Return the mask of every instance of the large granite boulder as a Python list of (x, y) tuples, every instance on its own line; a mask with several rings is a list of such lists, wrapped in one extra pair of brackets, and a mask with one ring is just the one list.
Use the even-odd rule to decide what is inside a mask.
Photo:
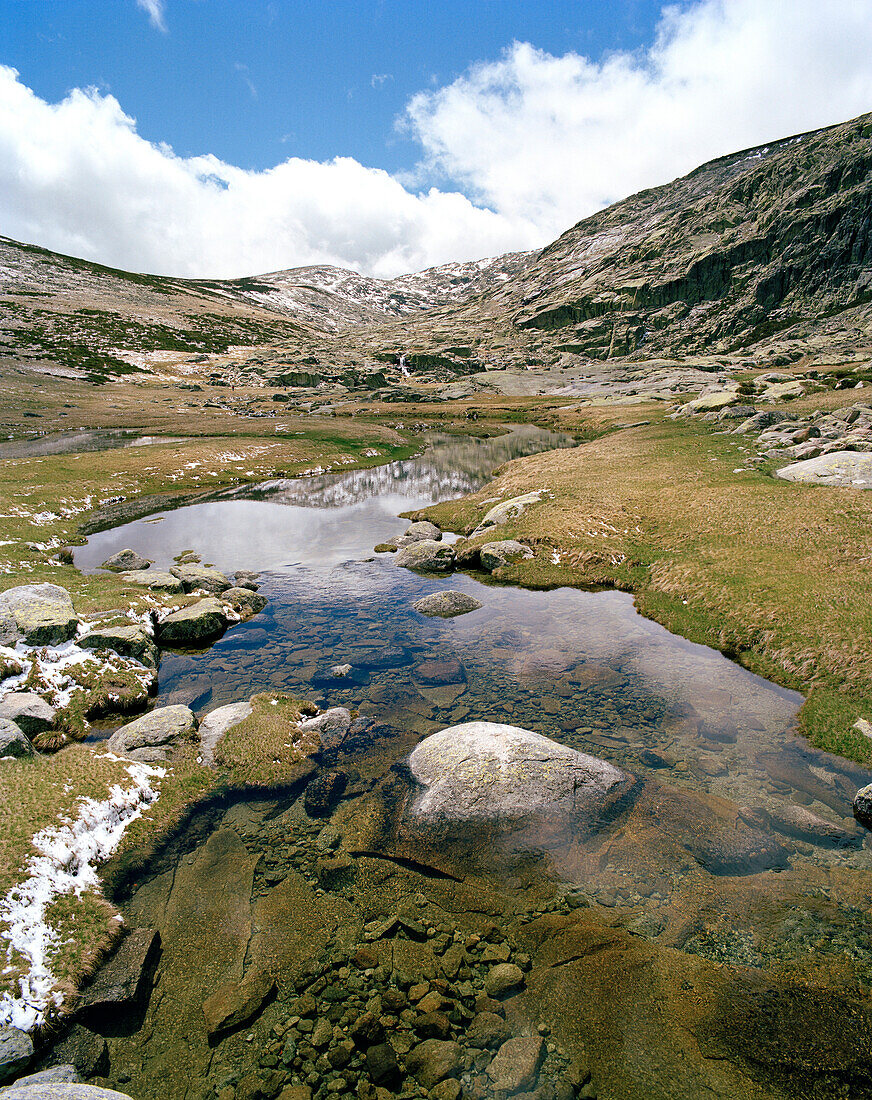
[(56, 710), (37, 694), (29, 692), (13, 692), (0, 699), (0, 718), (12, 722), (31, 738), (54, 727), (56, 718)]
[(0, 1100), (9, 1095), (14, 1090), (61, 1083), (80, 1083), (82, 1079), (75, 1066), (71, 1064), (58, 1064), (48, 1068), (16, 1079), (15, 1084), (6, 1088), (0, 1089)]
[(225, 606), (216, 597), (208, 597), (169, 615), (160, 621), (157, 629), (159, 642), (168, 645), (200, 645), (217, 637), (227, 629), (228, 621)]
[(419, 572), (428, 573), (447, 573), (452, 571), (454, 567), (454, 552), (451, 546), (432, 539), (424, 539), (410, 544), (402, 548), (398, 552), (395, 560), (397, 565)]
[(152, 637), (140, 626), (126, 625), (127, 626), (102, 627), (92, 631), (79, 640), (79, 646), (84, 649), (106, 649), (125, 657), (129, 657), (152, 669), (158, 665), (158, 650)]
[(198, 564), (185, 564), (171, 568), (170, 572), (181, 581), (185, 591), (203, 590), (216, 595), (232, 587), (231, 581), (219, 570)]
[(479, 558), (482, 569), (490, 573), (501, 567), (511, 563), (533, 557), (533, 552), (530, 547), (515, 540), (503, 540), (498, 542), (488, 543), (479, 548)]
[(26, 1070), (33, 1056), (34, 1048), (31, 1038), (25, 1031), (11, 1026), (2, 1026), (0, 1030), (0, 1084), (4, 1084), (18, 1076)]
[(413, 818), (437, 821), (516, 820), (533, 815), (551, 815), (562, 812), (592, 821), (614, 804), (635, 783), (632, 776), (607, 762), (579, 752), (526, 729), (498, 723), (476, 721), (450, 727), (424, 739), (409, 756), (409, 771), (421, 790), (413, 797), (409, 812)]
[(854, 815), (859, 822), (868, 828), (872, 828), (872, 783), (857, 791), (853, 801), (853, 809)]
[(828, 454), (793, 463), (777, 471), (776, 476), (782, 480), (832, 487), (862, 489), (872, 489), (872, 454), (852, 451), (835, 451)]
[(135, 570), (122, 573), (122, 580), (134, 584), (145, 586), (153, 590), (180, 593), (184, 591), (182, 581), (168, 572), (162, 571)]
[(180, 704), (157, 709), (119, 728), (108, 740), (107, 747), (112, 753), (146, 762), (166, 759), (165, 749), (181, 741), (190, 740), (197, 727), (197, 720), (189, 708)]
[(27, 757), (35, 755), (35, 751), (29, 739), (16, 723), (6, 718), (0, 718), (0, 759), (11, 757)]
[(111, 571), (118, 572), (147, 570), (152, 563), (150, 559), (145, 558), (130, 548), (125, 548), (111, 556), (103, 562), (100, 568)]
[(227, 732), (250, 716), (253, 710), (252, 704), (247, 701), (240, 701), (219, 707), (207, 714), (200, 723), (199, 732), (201, 747), (201, 758), (203, 763), (211, 767), (214, 763), (214, 751), (217, 745)]
[(8, 633), (10, 621), (14, 623), (18, 639), (35, 646), (58, 645), (73, 638), (77, 632), (78, 621), (69, 592), (60, 586), (49, 583), (17, 586), (0, 594), (0, 616), (5, 624), (4, 633)]
[(83, 1083), (63, 1082), (44, 1082), (37, 1084), (15, 1084), (3, 1090), (1, 1100), (133, 1100), (130, 1096), (117, 1091)]
[(529, 505), (540, 502), (542, 495), (541, 491), (533, 491), (502, 502), (494, 506), (487, 512), (473, 532), (473, 537), (493, 527), (498, 526), (522, 514)]
[(464, 592), (453, 590), (446, 590), (430, 594), (420, 599), (413, 604), (414, 609), (420, 614), (431, 617), (449, 618), (469, 613), (482, 607), (482, 603), (474, 597)]

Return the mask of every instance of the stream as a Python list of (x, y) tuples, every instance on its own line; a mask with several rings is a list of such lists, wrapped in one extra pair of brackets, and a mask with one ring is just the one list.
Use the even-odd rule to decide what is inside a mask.
[[(378, 1079), (359, 1043), (346, 1063), (337, 1051), (375, 995), (381, 1008), (390, 987), (408, 1000), (421, 981), (442, 1005), (451, 1031), (432, 1035), (462, 1039), (489, 962), (526, 959), (527, 994), (506, 1001), (505, 1020), (515, 1036), (547, 1035), (538, 1079), (547, 1096), (790, 1096), (794, 1037), (780, 1039), (761, 1065), (747, 1054), (763, 1026), (752, 1014), (733, 1020), (734, 1005), (758, 1004), (741, 982), (813, 982), (830, 982), (829, 1004), (872, 981), (872, 850), (851, 816), (852, 794), (872, 777), (856, 765), (814, 750), (793, 731), (802, 698), (638, 615), (628, 594), (576, 590), (526, 591), (476, 576), (423, 577), (371, 549), (406, 528), (396, 514), (479, 489), (502, 461), (573, 441), (526, 425), (496, 439), (432, 436), (422, 456), (373, 469), (239, 488), (214, 499), (98, 533), (75, 556), (85, 572), (128, 545), (165, 568), (190, 551), (224, 571), (256, 569), (268, 608), (203, 651), (162, 654), (158, 706), (184, 702), (199, 714), (263, 691), (289, 692), (363, 715), (371, 739), (338, 763), (349, 783), (333, 820), (311, 820), (296, 797), (243, 799), (195, 819), (119, 902), (130, 926), (159, 928), (164, 946), (158, 985), (141, 1014), (107, 1031), (112, 1067), (104, 1079), (138, 1096), (269, 1098), (294, 1087), (285, 1100), (342, 1095), (459, 1097), (445, 1081), (462, 1080), (464, 1096), (504, 1096), (479, 1047), (428, 1087), (425, 1075)], [(474, 720), (511, 723), (617, 765), (637, 777), (640, 793), (624, 821), (593, 841), (563, 834), (551, 822), (508, 854), (482, 835), (430, 867), (395, 851), (360, 850), (352, 866), (329, 855), (372, 809), (373, 794), (420, 739), (447, 726)], [(278, 993), (251, 1025), (216, 1043), (203, 1032), (205, 993), (261, 968), (276, 976)], [(439, 588), (459, 589), (481, 600), (482, 609), (450, 620), (424, 618), (411, 605)], [(640, 1023), (631, 1042), (626, 1013), (640, 1013), (657, 959), (657, 1011), (684, 1018), (683, 988), (698, 990), (692, 1024)], [(577, 972), (590, 951), (559, 946), (570, 934), (625, 936), (619, 959), (603, 953), (600, 971)], [(753, 827), (779, 855), (743, 866), (731, 853), (735, 832)], [(311, 1017), (329, 1019), (332, 1037), (313, 1046), (304, 997), (328, 998)], [(411, 905), (418, 915), (380, 937), (365, 929)], [(396, 1054), (408, 1054), (414, 1022), (397, 1010)], [(443, 962), (456, 943), (467, 952), (454, 971)], [(584, 1000), (579, 984), (603, 980), (602, 993)], [(710, 1017), (718, 1022), (701, 1039), (696, 1020)], [(819, 1066), (822, 1096), (833, 1072)], [(329, 670), (345, 663), (353, 672), (339, 679)]]

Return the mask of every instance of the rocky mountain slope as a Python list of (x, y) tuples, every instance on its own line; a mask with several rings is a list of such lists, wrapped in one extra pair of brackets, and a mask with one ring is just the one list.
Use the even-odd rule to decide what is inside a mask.
[(215, 379), (234, 377), (272, 386), (303, 387), (326, 383), (372, 390), (413, 380), (438, 385), (466, 377), (465, 387), (494, 384), (499, 373), (532, 371), (540, 381), (520, 375), (503, 386), (504, 392), (533, 393), (561, 387), (565, 371), (581, 373), (656, 361), (656, 370), (690, 361), (704, 369), (733, 365), (785, 365), (801, 359), (848, 362), (872, 349), (872, 114), (850, 122), (713, 160), (677, 181), (636, 194), (578, 223), (542, 251), (441, 267), (391, 280), (374, 280), (334, 267), (310, 267), (229, 281), (172, 279), (122, 272), (0, 238), (0, 365), (11, 362), (97, 380), (132, 369), (170, 368)]

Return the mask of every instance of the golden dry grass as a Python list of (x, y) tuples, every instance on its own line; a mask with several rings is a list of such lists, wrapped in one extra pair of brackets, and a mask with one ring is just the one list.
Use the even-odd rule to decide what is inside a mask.
[(538, 585), (611, 584), (635, 591), (639, 610), (687, 637), (722, 649), (755, 671), (814, 695), (804, 713), (805, 730), (821, 746), (872, 763), (872, 745), (851, 727), (857, 716), (872, 717), (872, 613), (867, 602), (872, 576), (872, 493), (789, 484), (745, 467), (747, 440), (714, 433), (704, 423), (665, 419), (662, 414), (645, 426), (614, 432), (569, 451), (555, 451), (512, 462), (476, 496), (425, 510), (428, 517), (453, 529), (471, 530), (496, 496), (505, 499), (536, 489), (548, 490), (542, 502), (477, 542), (517, 536), (537, 549), (535, 560), (505, 568), (505, 578)]

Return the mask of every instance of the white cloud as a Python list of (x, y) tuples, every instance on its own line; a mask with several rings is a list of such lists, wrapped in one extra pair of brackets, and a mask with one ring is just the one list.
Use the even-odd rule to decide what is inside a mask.
[(668, 181), (721, 154), (840, 121), (872, 109), (872, 0), (706, 0), (688, 9), (665, 8), (654, 47), (648, 52), (615, 54), (596, 64), (573, 52), (556, 58), (525, 43), (515, 43), (498, 62), (479, 64), (447, 87), (417, 94), (408, 105), (405, 124), (425, 148), (424, 172), (437, 172), (461, 185), (470, 196), (509, 217), (530, 221), (551, 237), (588, 214), (639, 189)]
[(166, 33), (167, 29), (165, 18), (165, 5), (164, 0), (136, 0), (137, 6), (147, 13), (152, 26), (156, 29)]
[(349, 157), (323, 163), (293, 158), (265, 171), (246, 171), (210, 155), (180, 158), (169, 147), (144, 141), (115, 98), (91, 89), (74, 91), (58, 105), (47, 104), (22, 84), (14, 70), (0, 66), (0, 233), (123, 268), (181, 275), (226, 277), (325, 262), (385, 276), (457, 259), (499, 254), (518, 244), (533, 246), (535, 230), (478, 207), (461, 195), (430, 190), (415, 196), (383, 170), (366, 168)]
[[(178, 275), (231, 276), (326, 262), (381, 276), (543, 244), (586, 214), (643, 187), (672, 179), (713, 156), (845, 119), (872, 108), (872, 0), (703, 0), (691, 8), (665, 8), (656, 43), (648, 52), (616, 54), (596, 63), (572, 53), (557, 57), (517, 42), (497, 61), (478, 65), (446, 87), (420, 93), (409, 103), (404, 126), (422, 146), (422, 161), (413, 181), (341, 157), (325, 163), (292, 158), (264, 171), (247, 171), (212, 156), (179, 157), (170, 147), (145, 141), (114, 96), (77, 89), (59, 104), (46, 103), (21, 83), (15, 70), (0, 67), (0, 233), (116, 266)], [(138, 0), (154, 20), (163, 18), (163, 5), (155, 0)]]

